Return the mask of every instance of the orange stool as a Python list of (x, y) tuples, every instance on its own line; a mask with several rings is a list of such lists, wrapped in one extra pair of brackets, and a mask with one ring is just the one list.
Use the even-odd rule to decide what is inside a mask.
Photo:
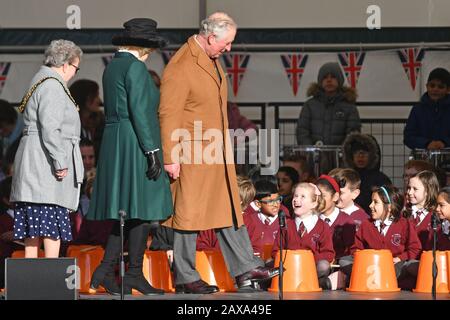
[[(432, 251), (423, 251), (421, 256), (420, 261), (417, 280), (416, 287), (412, 292), (425, 293), (431, 293), (432, 289), (432, 266), (433, 258)], [(448, 260), (447, 255), (445, 251), (436, 251), (436, 262), (438, 271), (436, 281), (436, 293), (449, 293), (449, 285), (448, 264), (447, 266)]]
[(146, 250), (144, 255), (143, 268), (143, 273), (145, 277), (150, 284), (156, 288), (162, 289), (166, 292), (172, 292), (174, 291), (171, 272), (167, 256), (165, 251), (154, 251)]
[[(25, 251), (23, 250), (17, 250), (13, 252), (11, 258), (25, 258)], [(41, 258), (45, 258), (45, 254), (44, 250), (40, 249), (39, 249), (38, 253), (38, 257)]]
[(80, 282), (79, 293), (88, 293), (105, 292), (105, 290), (100, 286), (97, 290), (93, 290), (89, 288), (92, 275), (95, 270), (100, 264), (102, 260), (104, 254), (104, 250), (101, 246), (83, 245), (70, 245), (67, 250), (66, 257), (73, 257), (77, 259), (77, 265), (80, 270)]
[(221, 292), (236, 292), (233, 279), (231, 277), (228, 271), (221, 251), (207, 250), (209, 251), (196, 251), (196, 268), (200, 275), (201, 279), (205, 281), (209, 284), (218, 286)]
[[(312, 251), (308, 250), (286, 250), (282, 252), (285, 257), (283, 264), (284, 268), (286, 269), (283, 274), (283, 291), (288, 292), (318, 292), (322, 290), (319, 286), (316, 265)], [(272, 292), (278, 292), (279, 280), (279, 276), (272, 279), (271, 288), (267, 289)], [(275, 265), (279, 267), (280, 258), (279, 251), (275, 258)]]
[(350, 281), (350, 287), (346, 289), (351, 292), (396, 292), (400, 291), (396, 277), (392, 254), (390, 250), (379, 250), (368, 249), (364, 250), (359, 250), (354, 253), (354, 261)]

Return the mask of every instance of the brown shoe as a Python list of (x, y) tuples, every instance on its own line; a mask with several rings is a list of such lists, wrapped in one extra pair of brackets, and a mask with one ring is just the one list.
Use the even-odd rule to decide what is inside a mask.
[(184, 284), (176, 285), (175, 292), (178, 294), (184, 293), (189, 294), (209, 294), (214, 293), (219, 291), (219, 289), (217, 286), (211, 285), (202, 280), (200, 280), (193, 282)]
[(267, 280), (279, 275), (279, 268), (257, 267), (256, 268), (236, 277), (236, 283), (239, 289), (240, 288), (246, 286), (250, 286), (252, 282), (258, 282)]

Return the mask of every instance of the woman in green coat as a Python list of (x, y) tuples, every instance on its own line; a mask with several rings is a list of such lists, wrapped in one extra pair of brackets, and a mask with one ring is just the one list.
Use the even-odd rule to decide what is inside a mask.
[[(173, 211), (169, 182), (166, 173), (161, 174), (162, 157), (159, 125), (157, 111), (159, 104), (159, 92), (149, 74), (144, 62), (155, 48), (163, 46), (166, 41), (156, 33), (156, 23), (153, 19), (139, 18), (124, 23), (125, 30), (120, 34), (113, 37), (112, 43), (118, 46), (119, 50), (106, 68), (103, 75), (103, 84), (105, 108), (105, 127), (97, 167), (97, 174), (87, 219), (103, 220), (108, 219), (119, 219), (119, 210), (126, 211), (125, 234), (128, 239), (129, 266), (124, 278), (124, 292), (129, 294), (135, 289), (146, 295), (163, 294), (163, 291), (152, 287), (143, 276), (142, 269), (143, 259), (150, 227), (150, 221), (165, 220)], [(111, 294), (119, 294), (120, 290), (115, 280), (114, 269), (120, 255), (121, 245), (119, 220), (117, 221), (109, 237), (102, 263), (95, 271), (91, 280), (91, 288), (96, 289), (101, 285)]]

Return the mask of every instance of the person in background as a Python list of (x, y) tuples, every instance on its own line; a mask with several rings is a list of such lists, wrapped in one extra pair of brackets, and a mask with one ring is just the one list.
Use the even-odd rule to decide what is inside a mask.
[(81, 138), (89, 140), (93, 142), (96, 154), (98, 154), (104, 128), (105, 121), (104, 114), (100, 107), (103, 105), (102, 101), (100, 97), (99, 86), (97, 82), (87, 79), (81, 79), (74, 82), (69, 88), (70, 91), (80, 109), (81, 129)]
[(296, 131), (298, 145), (314, 145), (319, 142), (325, 145), (341, 145), (348, 134), (352, 132), (359, 132), (361, 128), (361, 123), (358, 111), (355, 104), (357, 95), (355, 89), (344, 86), (344, 76), (338, 63), (334, 62), (328, 62), (321, 66), (318, 73), (317, 83), (312, 83), (307, 92), (307, 96), (311, 98), (305, 102), (299, 117)]
[(450, 250), (450, 187), (443, 187), (439, 192), (437, 200), (437, 204), (436, 211), (441, 221), (441, 224), (438, 230), (437, 250), (446, 251)]
[(294, 168), (287, 166), (283, 166), (278, 169), (277, 175), (276, 173), (278, 185), (278, 192), (282, 198), (282, 202), (285, 207), (288, 208), (290, 215), (292, 216), (293, 209), (292, 206), (292, 200), (293, 186), (299, 183), (299, 177), (298, 173)]
[(360, 176), (361, 182), (359, 196), (354, 200), (365, 212), (370, 212), (369, 205), (371, 202), (371, 191), (374, 186), (380, 186), (386, 184), (391, 184), (391, 180), (380, 170), (381, 158), (380, 148), (377, 141), (373, 136), (364, 134), (354, 133), (348, 136), (344, 142), (343, 146), (344, 160), (346, 167), (356, 170)]
[(435, 68), (429, 74), (426, 86), (427, 91), (422, 96), (420, 102), (411, 109), (404, 131), (404, 144), (411, 149), (424, 149), (435, 150), (450, 147), (450, 114), (450, 97), (449, 93), (450, 83), (450, 74), (445, 68)]

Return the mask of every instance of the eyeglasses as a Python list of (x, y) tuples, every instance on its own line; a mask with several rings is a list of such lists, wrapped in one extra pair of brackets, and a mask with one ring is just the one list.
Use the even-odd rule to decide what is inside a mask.
[(69, 63), (69, 65), (74, 67), (76, 69), (75, 73), (77, 73), (81, 70), (80, 69), (79, 67), (74, 65), (75, 64)]
[(258, 200), (262, 203), (269, 205), (277, 205), (281, 203), (282, 201), (282, 196), (280, 196), (275, 199), (265, 200)]

